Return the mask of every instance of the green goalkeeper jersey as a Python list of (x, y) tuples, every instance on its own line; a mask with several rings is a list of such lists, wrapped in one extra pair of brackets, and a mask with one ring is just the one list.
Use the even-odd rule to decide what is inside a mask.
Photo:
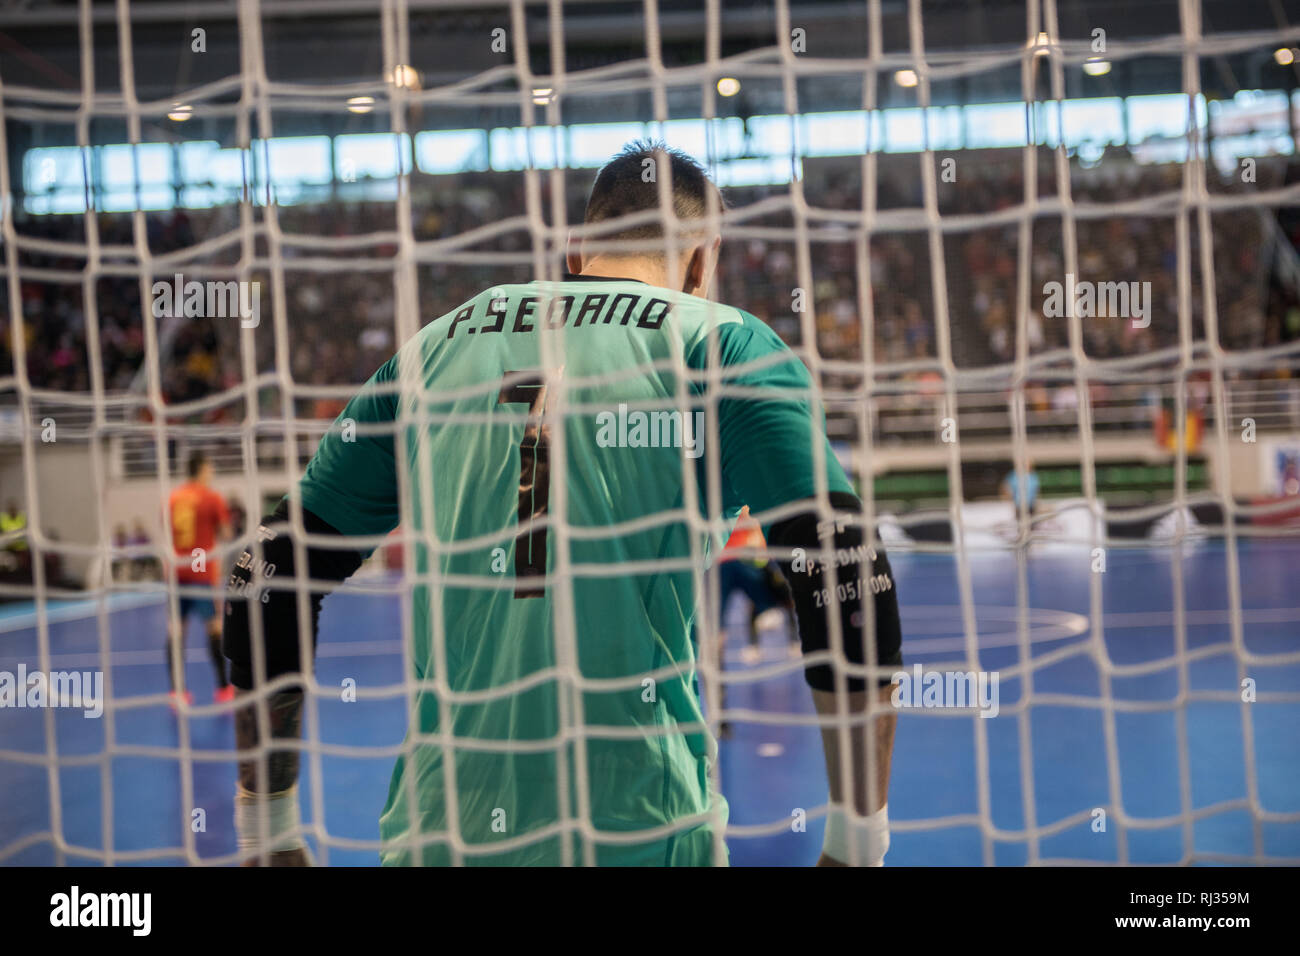
[(807, 369), (765, 324), (741, 310), (632, 280), (566, 276), (564, 280), (492, 288), (424, 327), (354, 397), (319, 446), (300, 485), (303, 506), (346, 535), (380, 536), (400, 524), (415, 539), (410, 654), (417, 681), (405, 755), (396, 764), (380, 822), (384, 864), (530, 864), (671, 865), (725, 862), (725, 851), (715, 853), (714, 830), (726, 823), (726, 803), (708, 784), (717, 749), (703, 726), (691, 626), (702, 565), (715, 544), (702, 519), (733, 516), (746, 504), (755, 515), (824, 490), (852, 491), (825, 438), (823, 416), (813, 405)]

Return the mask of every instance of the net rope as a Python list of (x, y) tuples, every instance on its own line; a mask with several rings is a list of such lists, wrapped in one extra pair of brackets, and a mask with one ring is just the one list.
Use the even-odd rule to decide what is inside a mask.
[[(925, 129), (920, 208), (877, 209), (877, 150), (862, 154), (862, 207), (852, 210), (810, 206), (797, 175), (788, 194), (712, 217), (730, 241), (769, 234), (753, 223), (774, 212), (790, 213), (798, 287), (813, 289), (813, 245), (852, 229), (862, 360), (850, 361), (820, 355), (812, 309), (798, 315), (814, 400), (850, 409), (858, 447), (871, 454), (870, 404), (892, 372), (937, 367), (947, 408), (956, 411), (961, 392), (1009, 370), (960, 368), (954, 359), (944, 244), (948, 236), (997, 224), (1016, 228), (1017, 349), (1010, 368), (1012, 447), (1017, 468), (1030, 461), (1024, 385), (1031, 376), (1054, 374), (1065, 359), (1076, 390), (1083, 496), (1100, 519), (1089, 385), (1133, 376), (1132, 366), (1176, 359), (1181, 383), (1195, 370), (1210, 370), (1218, 460), (1226, 463), (1229, 444), (1225, 371), (1300, 357), (1295, 343), (1229, 355), (1220, 343), (1213, 242), (1197, 244), (1206, 338), (1197, 341), (1193, 327), (1193, 235), (1211, 237), (1213, 212), (1300, 205), (1300, 185), (1229, 196), (1209, 192), (1196, 107), (1203, 58), (1300, 40), (1300, 27), (1245, 33), (1203, 32), (1197, 0), (1181, 0), (1178, 32), (1143, 42), (1111, 41), (1107, 59), (1180, 56), (1188, 105), (1188, 150), (1181, 190), (1132, 200), (1075, 205), (1067, 149), (1054, 149), (1055, 196), (1040, 196), (1037, 138), (1023, 148), (1024, 196), (1016, 207), (975, 215), (940, 215), (935, 153)], [(241, 383), (182, 407), (196, 413), (243, 401), (249, 418), (238, 427), (207, 426), (205, 433), (237, 436), (250, 463), (259, 434), (283, 432), (286, 451), (281, 475), (247, 470), (246, 501), (287, 486), (296, 498), (295, 399), (350, 396), (355, 387), (299, 385), (292, 371), (287, 273), (324, 273), (339, 267), (331, 253), (395, 244), (392, 260), (355, 262), (355, 269), (393, 272), (395, 340), (407, 342), (420, 328), (417, 269), (431, 263), (473, 263), (475, 243), (520, 227), (532, 238), (526, 258), (539, 280), (558, 280), (566, 234), (564, 170), (524, 170), (526, 214), (433, 241), (416, 238), (409, 164), (401, 157), (395, 229), (338, 239), (287, 233), (275, 203), (239, 202), (236, 227), (179, 255), (151, 251), (145, 211), (132, 212), (132, 264), (106, 253), (96, 214), (86, 214), (84, 243), (39, 239), (16, 229), (6, 124), (0, 122), (0, 188), (9, 310), (13, 323), (14, 374), (0, 380), (0, 392), (14, 393), (24, 425), (20, 439), (28, 513), (58, 504), (43, 498), (36, 466), (38, 409), (49, 400), (89, 409), (90, 483), (100, 496), (110, 478), (102, 438), (115, 432), (108, 413), (121, 408), (149, 410), (159, 501), (170, 487), (168, 442), (187, 427), (167, 423), (158, 320), (144, 310), (145, 396), (111, 394), (104, 380), (96, 289), (101, 276), (137, 276), (145, 303), (154, 278), (181, 268), (195, 275), (269, 278), (275, 364), (259, 372), (252, 330), (240, 332)], [(1188, 609), (1182, 559), (1189, 529), (1181, 525), (1170, 543), (1175, 656), (1132, 666), (1112, 661), (1104, 638), (1124, 617), (1105, 613), (1100, 575), (1090, 575), (1086, 640), (1034, 656), (1027, 557), (1036, 532), (1024, 507), (1017, 508), (1015, 663), (1000, 674), (1023, 682), (1018, 701), (1002, 710), (1017, 721), (1023, 828), (1009, 829), (993, 822), (988, 726), (974, 712), (937, 715), (971, 720), (977, 786), (975, 811), (917, 820), (896, 806), (891, 825), (896, 835), (976, 826), (984, 865), (993, 865), (998, 843), (1024, 843), (1030, 864), (1060, 862), (1043, 854), (1043, 841), (1091, 819), (1091, 806), (1061, 819), (1038, 821), (1030, 712), (1035, 705), (1095, 709), (1102, 713), (1108, 802), (1120, 865), (1130, 862), (1129, 831), (1180, 826), (1183, 862), (1300, 862), (1265, 856), (1263, 825), (1300, 822), (1300, 813), (1271, 811), (1260, 802), (1252, 709), (1232, 691), (1192, 690), (1190, 665), (1228, 647), (1241, 682), (1255, 669), (1300, 664), (1300, 653), (1259, 654), (1245, 646), (1237, 515), (1249, 513), (1227, 492), (1226, 464), (1210, 496), (1188, 495), (1186, 448), (1178, 444), (1173, 514), (1206, 496), (1224, 507), (1228, 641), (1189, 650), (1188, 626), (1202, 619)], [(387, 98), (392, 133), (408, 134), (410, 106), (519, 107), (522, 126), (558, 126), (565, 96), (650, 91), (653, 130), (669, 119), (669, 90), (689, 84), (701, 89), (703, 119), (717, 116), (714, 82), (724, 75), (778, 80), (791, 123), (792, 169), (801, 151), (799, 79), (842, 75), (862, 77), (864, 111), (878, 109), (881, 72), (915, 70), (919, 108), (929, 110), (932, 84), (1019, 64), (1026, 105), (1036, 102), (1036, 53), (1023, 49), (957, 55), (926, 51), (920, 0), (908, 0), (906, 51), (883, 50), (881, 0), (868, 0), (869, 48), (866, 58), (826, 60), (796, 54), (788, 42), (793, 23), (789, 0), (776, 0), (776, 42), (760, 50), (723, 58), (720, 0), (706, 0), (705, 61), (681, 68), (664, 65), (658, 2), (646, 0), (646, 56), (637, 62), (566, 72), (563, 3), (547, 3), (550, 73), (533, 74), (527, 44), (510, 42), (511, 58), (463, 82), (418, 91), (390, 84), (355, 84), (330, 92), (268, 77), (259, 0), (239, 0), (240, 73), (179, 95), (212, 116), (233, 117), (246, 172), (272, 135), (275, 110), (338, 112), (341, 94)], [(323, 757), (409, 757), (418, 746), (442, 749), (448, 830), (412, 839), (412, 846), (446, 840), (455, 864), (480, 851), (461, 838), (453, 753), (467, 742), (449, 732), (453, 704), (498, 698), (550, 679), (560, 682), (560, 733), (546, 742), (472, 741), (475, 749), (553, 750), (560, 765), (557, 824), (489, 846), (494, 853), (562, 834), (578, 836), (582, 863), (594, 864), (596, 846), (639, 843), (707, 821), (692, 817), (630, 835), (598, 831), (591, 822), (582, 694), (676, 674), (675, 668), (610, 682), (577, 673), (572, 588), (557, 587), (555, 608), (556, 666), (511, 686), (457, 693), (447, 683), (445, 622), (431, 614), (434, 679), (357, 690), (358, 699), (405, 698), (409, 713), (421, 688), (437, 694), (441, 731), (392, 746), (352, 746), (323, 741), (319, 698), (337, 692), (309, 678), (301, 749), (308, 765), (309, 834), (327, 865), (331, 848), (378, 850), (380, 845), (327, 831)], [(1132, 361), (1098, 361), (1086, 353), (1080, 316), (1070, 316), (1068, 348), (1030, 355), (1027, 341), (1034, 222), (1059, 216), (1066, 274), (1078, 274), (1079, 221), (1158, 213), (1175, 217), (1179, 345)], [(190, 864), (224, 864), (235, 858), (200, 858), (191, 828), (183, 825), (180, 848), (117, 849), (112, 761), (136, 756), (178, 761), (182, 808), (194, 806), (196, 763), (234, 761), (233, 752), (193, 748), (188, 720), (180, 719), (178, 748), (123, 743), (116, 739), (119, 713), (164, 703), (163, 694), (118, 698), (112, 691), (111, 586), (94, 588), (96, 643), (105, 683), (104, 749), (80, 756), (59, 752), (53, 708), (44, 710), (42, 753), (0, 747), (0, 761), (43, 767), (48, 781), (50, 828), (0, 848), (0, 863), (39, 843), (52, 843), (58, 862), (132, 863), (179, 855)], [(91, 123), (99, 116), (125, 119), (131, 144), (143, 143), (142, 121), (165, 115), (177, 97), (144, 102), (136, 95), (131, 3), (115, 0), (121, 91), (96, 90), (92, 32), (107, 10), (83, 0), (76, 9), (82, 88), (74, 93), (10, 84), (0, 87), (4, 116), (8, 121), (74, 123), (90, 190)], [(925, 234), (930, 265), (938, 362), (878, 362), (870, 238), (909, 230)], [(46, 389), (27, 374), (23, 279), (81, 285), (91, 377), (89, 395)], [(1119, 714), (1172, 711), (1177, 722), (1179, 813), (1163, 817), (1140, 817), (1125, 810), (1116, 723)], [(1240, 701), (1246, 796), (1196, 808), (1192, 795), (1187, 708), (1192, 702)], [(476, 543), (438, 541), (427, 448), (416, 457), (418, 486), (399, 468), (403, 516), (420, 494), (425, 532), (399, 534), (407, 575), (395, 591), (403, 605), (400, 649), (404, 674), (413, 673), (411, 608), (415, 586), (495, 585), (495, 578), (442, 576), (437, 558)], [(977, 608), (964, 529), (961, 444), (946, 449), (952, 547), (957, 573), (963, 656), (934, 666), (981, 670)], [(29, 528), (39, 668), (51, 671), (51, 588), (41, 558), (44, 553), (80, 554), (111, 563), (110, 515), (100, 508), (97, 546), (56, 543), (35, 523)], [(100, 772), (102, 849), (73, 844), (65, 831), (61, 770), (95, 765)], [(1193, 851), (1196, 822), (1234, 809), (1251, 815), (1250, 851), (1232, 854)], [(410, 60), (409, 13), (438, 3), (384, 0), (378, 4), (385, 76)], [(1101, 684), (1095, 697), (1036, 691), (1035, 673), (1076, 655), (1093, 659)], [(704, 628), (697, 667), (709, 701), (723, 688), (802, 670), (798, 660), (724, 674)], [(549, 529), (557, 536), (552, 584), (580, 575), (625, 575), (648, 568), (574, 568), (568, 546), (583, 535), (565, 521), (565, 495), (555, 495)], [(724, 523), (681, 511), (693, 532), (690, 566), (707, 621), (720, 601), (717, 574), (706, 574), (698, 537), (725, 533)], [(1171, 702), (1117, 698), (1113, 680), (1170, 666), (1176, 666), (1178, 691)], [(1064, 71), (1092, 55), (1085, 41), (1052, 40), (1046, 51), (1052, 102), (1065, 99)], [(786, 727), (816, 725), (815, 716), (709, 707), (711, 730), (723, 719)], [(1026, 38), (1059, 36), (1057, 1), (1026, 4)], [(20, 265), (22, 251), (82, 255), (81, 270)], [(717, 361), (708, 362), (706, 416), (716, 433), (718, 400), (738, 392), (720, 386)], [(732, 840), (785, 832), (790, 819), (727, 827)], [(527, 35), (524, 0), (504, 4), (512, 38)], [(851, 674), (838, 618), (831, 613), (831, 657)], [(860, 521), (874, 535), (877, 514), (871, 481), (866, 480)], [(721, 501), (720, 461), (710, 454), (704, 496)], [(240, 251), (234, 267), (206, 266), (202, 257), (226, 246)], [(822, 445), (813, 443), (822, 512), (829, 518)], [(288, 682), (258, 676), (261, 719), (267, 729), (266, 698)], [(553, 420), (581, 413), (561, 381)], [(294, 513), (297, 567), (303, 570), (309, 536)], [(258, 393), (276, 387), (280, 416), (264, 416)], [(659, 196), (671, 246), (676, 240), (666, 180)], [(556, 485), (565, 487), (564, 428), (558, 428)], [(437, 425), (426, 416), (395, 423), (401, 460), (407, 425)], [(432, 557), (425, 580), (413, 579), (418, 546)], [(1186, 388), (1178, 388), (1175, 418), (1180, 435), (1187, 415)], [(1300, 702), (1300, 693), (1260, 691), (1259, 701)], [(725, 860), (722, 826), (714, 811), (714, 860)], [(305, 623), (307, 581), (300, 570), (293, 583)], [(545, 366), (563, 365), (548, 336), (541, 336)], [(173, 620), (186, 589), (170, 586), (166, 604)], [(825, 387), (828, 376), (857, 375), (855, 388)], [(544, 84), (555, 91), (539, 111), (530, 91)], [(1094, 520), (1089, 549), (1112, 544)], [(412, 775), (407, 775), (409, 807), (419, 806)], [(297, 638), (307, 654), (312, 640), (304, 625)], [(842, 734), (841, 763), (849, 765), (848, 734)], [(683, 461), (683, 481), (691, 488), (695, 472)], [(677, 410), (691, 410), (683, 384)], [(569, 754), (576, 787), (567, 788)], [(722, 790), (716, 760), (711, 785)], [(843, 703), (836, 723), (849, 726)]]

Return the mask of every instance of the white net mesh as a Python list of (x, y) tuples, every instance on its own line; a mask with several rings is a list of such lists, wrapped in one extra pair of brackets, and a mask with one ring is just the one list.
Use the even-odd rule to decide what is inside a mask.
[[(935, 769), (907, 761), (937, 724), (970, 721), (963, 809), (919, 812), (891, 797), (896, 856), (927, 863), (924, 834), (976, 833), (967, 863), (1060, 861), (1150, 862), (1129, 843), (1146, 830), (1178, 833), (1163, 861), (1300, 862), (1294, 742), (1275, 728), (1300, 702), (1296, 620), (1272, 573), (1294, 550), (1260, 558), (1242, 544), (1267, 534), (1286, 548), (1290, 495), (1239, 492), (1245, 418), (1284, 449), (1300, 441), (1300, 260), (1295, 253), (1294, 95), (1202, 93), (1206, 67), (1297, 45), (1300, 29), (1279, 14), (1267, 29), (1205, 24), (1199, 2), (1170, 3), (1163, 32), (1097, 37), (1086, 10), (1063, 16), (1054, 0), (1024, 4), (1020, 42), (958, 49), (927, 42), (928, 27), (951, 37), (951, 24), (913, 2), (856, 7), (860, 52), (819, 56), (817, 12), (783, 0), (762, 15), (768, 38), (737, 53), (720, 0), (705, 3), (691, 55), (679, 55), (683, 9), (646, 0), (642, 48), (579, 70), (565, 57), (576, 4), (514, 4), (454, 11), (397, 0), (341, 10), (238, 2), (218, 78), (143, 96), (136, 85), (155, 63), (150, 22), (176, 23), (171, 5), (84, 2), (49, 13), (78, 54), (80, 87), (53, 89), (3, 73), (0, 159), (8, 350), (0, 390), (11, 411), (2, 497), (23, 501), (29, 570), (2, 593), (32, 603), (0, 657), (47, 674), (80, 663), (103, 674), (103, 717), (94, 731), (65, 728), (56, 709), (0, 717), (24, 723), (0, 750), (0, 762), (24, 770), (0, 797), (11, 808), (36, 793), (45, 812), (0, 835), (0, 861), (48, 848), (53, 862), (230, 861), (232, 850), (189, 825), (234, 759), (228, 743), (178, 719), (174, 742), (137, 734), (139, 719), (164, 703), (165, 686), (130, 669), (161, 658), (117, 616), (164, 601), (173, 620), (185, 589), (149, 582), (148, 562), (170, 560), (156, 515), (188, 450), (206, 450), (250, 521), (293, 487), (316, 442), (360, 382), (425, 323), (492, 285), (558, 276), (597, 162), (634, 128), (694, 152), (730, 191), (715, 298), (766, 320), (808, 365), (835, 444), (861, 488), (866, 520), (890, 546), (904, 608), (904, 656), (939, 674), (996, 672), (1015, 700), (1000, 705), (1005, 735), (968, 705), (906, 715), (894, 771), (922, 788)], [(701, 681), (713, 731), (724, 721), (807, 746), (815, 716), (765, 687), (799, 680), (797, 659), (742, 667), (712, 646), (724, 596), (700, 556)], [(304, 804), (318, 861), (378, 849), (377, 839), (330, 826), (343, 796), (330, 770), (355, 763), (383, 778), (400, 744), (332, 734), (339, 687), (317, 676), (304, 713)], [(402, 611), (355, 618), (376, 640), (326, 640), (321, 659), (400, 655), (387, 680), (356, 687), (356, 700), (410, 704), (414, 548), (441, 544), (398, 529), (353, 592)], [(373, 31), (374, 81), (307, 84), (281, 65), (311, 45), (285, 21), (312, 27), (347, 12)], [(764, 769), (725, 742), (713, 781), (734, 803), (727, 843), (771, 846), (768, 862), (792, 862), (769, 837), (792, 832), (791, 811), (747, 806), (735, 791), (765, 786)], [(261, 321), (159, 316), (143, 307), (173, 277), (259, 284)], [(1044, 799), (1035, 714), (1085, 711), (1099, 787), (1049, 779)], [(479, 67), (454, 80), (419, 83), (424, 35), (440, 15), (482, 42)], [(142, 760), (184, 824), (139, 847), (118, 774)], [(1135, 758), (1129, 716), (1169, 715), (1163, 766), (1173, 805), (1125, 789)], [(1135, 284), (1120, 321), (1048, 313), (1050, 282)], [(993, 528), (970, 505), (996, 496), (1003, 471), (1041, 469), (1043, 509), (1002, 505)], [(578, 747), (572, 810), (558, 825), (583, 836), (586, 863), (598, 837), (586, 805), (589, 771)], [(582, 677), (561, 653), (563, 740), (583, 740)], [(1193, 785), (1209, 749), (1241, 776), (1241, 793), (1206, 795)], [(1203, 705), (1234, 706), (1236, 730), (1198, 749)], [(1176, 62), (1182, 84), (1155, 89), (1128, 96), (1143, 63)], [(604, 132), (586, 116), (604, 98), (636, 105), (635, 121)], [(1187, 570), (1206, 531), (1222, 543), (1220, 581)], [(1118, 76), (1108, 98), (1080, 93), (1079, 71), (1102, 62)], [(1150, 602), (1109, 590), (1118, 570), (1160, 581)], [(1019, 72), (1020, 102), (988, 105), (980, 83)], [(718, 80), (733, 77), (766, 105), (732, 110)], [(1219, 842), (1198, 836), (1198, 825), (1240, 813), (1246, 824)], [(1095, 829), (1100, 810), (1109, 836), (1095, 853), (1056, 838)], [(458, 833), (453, 786), (446, 833), (456, 863), (473, 853)], [(112, 80), (94, 59), (106, 32), (117, 41)], [(1115, 530), (1125, 523), (1166, 524), (1155, 542)], [(1162, 410), (1171, 444), (1161, 453), (1149, 433)], [(1161, 695), (1133, 683), (1151, 674), (1172, 680)], [(1268, 564), (1259, 592), (1241, 558)], [(95, 810), (74, 796), (94, 771)], [(174, 132), (201, 120), (220, 140)], [(572, 632), (572, 610), (559, 602), (557, 632)], [(1050, 580), (1061, 573), (1072, 593), (1054, 602)], [(1269, 708), (1266, 746), (1255, 737), (1260, 708)], [(1057, 679), (1071, 665), (1089, 670), (1090, 680)], [(452, 753), (458, 741), (444, 733), (426, 742)], [(1135, 311), (1145, 282), (1149, 316)]]

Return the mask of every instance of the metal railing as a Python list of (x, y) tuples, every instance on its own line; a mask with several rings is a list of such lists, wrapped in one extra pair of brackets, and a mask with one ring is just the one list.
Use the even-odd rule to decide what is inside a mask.
[[(867, 405), (872, 440), (882, 445), (936, 442), (942, 432), (944, 419), (953, 418), (960, 441), (1012, 440), (1014, 395), (1007, 390), (958, 392), (954, 411), (943, 394), (906, 393), (874, 396)], [(1177, 393), (1173, 384), (1109, 385), (1089, 398), (1093, 433), (1116, 436), (1149, 431), (1162, 408), (1171, 409)], [(1300, 431), (1300, 380), (1257, 380), (1225, 383), (1225, 405), (1230, 425), (1237, 428), (1248, 417), (1259, 431)], [(1057, 386), (1027, 395), (1024, 417), (1026, 435), (1047, 438), (1066, 438), (1077, 435), (1079, 427), (1078, 395), (1072, 386)], [(828, 402), (828, 431), (832, 439), (858, 441), (861, 428), (860, 417), (850, 404)], [(1207, 429), (1214, 422), (1215, 406), (1207, 389), (1187, 395), (1187, 409), (1199, 410)]]
[[(301, 417), (295, 420), (263, 419), (251, 430), (241, 423), (164, 425), (166, 472), (178, 475), (192, 452), (204, 451), (219, 472), (271, 471), (304, 467), (332, 420)], [(880, 447), (929, 444), (939, 440), (945, 418), (953, 418), (961, 442), (1012, 440), (1014, 393), (1004, 390), (958, 392), (955, 410), (949, 407), (946, 395), (929, 390), (874, 395), (866, 404), (872, 442)], [(94, 409), (88, 405), (35, 404), (30, 426), (38, 436), (43, 419), (56, 420), (60, 439), (85, 440), (96, 434), (108, 440), (112, 453), (110, 473), (127, 478), (160, 474), (155, 426), (119, 404), (106, 407), (103, 429), (96, 428)], [(1175, 396), (1174, 384), (1110, 384), (1090, 397), (1093, 434), (1115, 437), (1147, 433), (1160, 409), (1170, 407)], [(1239, 428), (1244, 419), (1252, 419), (1258, 431), (1300, 431), (1300, 378), (1226, 382), (1225, 398), (1230, 427)], [(1025, 405), (1025, 432), (1043, 440), (1077, 438), (1079, 417), (1073, 385), (1058, 385), (1038, 391), (1030, 389)], [(855, 403), (831, 397), (826, 401), (829, 437), (856, 444), (861, 440), (861, 418)], [(21, 437), (21, 423), (16, 406), (0, 407), (0, 442), (16, 443)], [(1200, 409), (1207, 429), (1214, 424), (1215, 404), (1206, 390), (1189, 394), (1186, 407)]]

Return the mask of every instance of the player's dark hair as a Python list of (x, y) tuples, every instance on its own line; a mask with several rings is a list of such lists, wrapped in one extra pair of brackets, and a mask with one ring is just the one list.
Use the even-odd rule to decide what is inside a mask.
[(208, 461), (206, 454), (200, 451), (196, 451), (190, 455), (187, 465), (188, 476), (195, 479), (199, 474), (202, 468)]
[[(590, 225), (660, 208), (658, 179), (668, 175), (671, 185), (673, 214), (681, 221), (704, 220), (709, 211), (710, 193), (717, 195), (718, 209), (726, 209), (725, 201), (701, 164), (683, 151), (666, 146), (662, 141), (640, 139), (629, 143), (598, 172), (587, 203), (584, 222)], [(660, 238), (666, 234), (661, 216), (652, 221), (633, 225), (613, 232), (600, 234), (599, 240), (642, 240)]]

